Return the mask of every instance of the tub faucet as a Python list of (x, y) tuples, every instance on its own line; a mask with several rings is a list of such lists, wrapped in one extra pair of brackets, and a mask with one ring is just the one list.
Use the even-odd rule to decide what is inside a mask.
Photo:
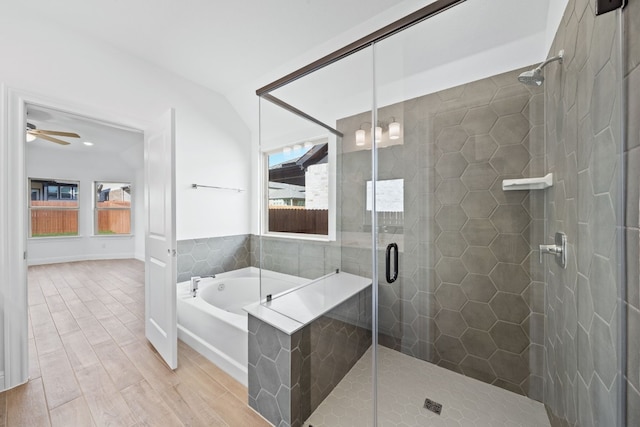
[(191, 277), (190, 286), (190, 292), (193, 297), (197, 296), (198, 287), (200, 280), (201, 280), (205, 278), (215, 278), (215, 275), (207, 275), (205, 276), (195, 276)]

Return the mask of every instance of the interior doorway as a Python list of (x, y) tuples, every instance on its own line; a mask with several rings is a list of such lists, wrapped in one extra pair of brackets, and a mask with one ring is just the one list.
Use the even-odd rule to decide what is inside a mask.
[[(4, 283), (13, 283), (4, 290), (4, 314), (1, 327), (3, 347), (0, 358), (4, 368), (3, 389), (10, 389), (28, 381), (28, 321), (27, 268), (29, 264), (101, 259), (106, 258), (144, 258), (145, 237), (148, 233), (149, 216), (143, 207), (149, 205), (149, 191), (145, 186), (150, 172), (146, 160), (143, 141), (159, 135), (157, 123), (143, 119), (132, 119), (87, 106), (48, 98), (11, 88), (3, 88), (5, 113), (1, 117), (6, 129), (2, 159), (8, 179), (2, 187), (6, 197), (6, 205), (0, 213), (1, 232), (6, 237), (1, 246)], [(73, 200), (75, 194), (80, 198), (76, 203), (78, 222), (76, 236), (53, 236), (60, 244), (53, 244), (55, 255), (50, 248), (44, 249), (52, 240), (32, 239), (32, 231), (30, 178), (41, 182), (64, 175), (68, 178), (53, 179), (53, 187), (58, 187), (57, 197)], [(129, 207), (130, 223), (129, 233), (121, 232), (118, 236), (106, 235), (94, 220), (104, 215), (96, 201), (105, 201), (96, 191), (104, 192), (105, 184), (124, 192), (141, 202), (137, 208), (135, 202)], [(79, 148), (88, 150), (97, 146), (97, 140), (93, 141), (70, 129), (62, 129), (63, 123), (82, 121), (87, 127), (82, 132), (88, 136), (87, 128), (101, 127), (135, 135), (139, 141), (138, 148), (113, 150), (113, 136), (106, 138), (103, 148), (110, 144), (111, 153), (102, 152), (95, 156), (88, 154), (72, 154), (73, 150), (64, 151), (74, 139)], [(134, 170), (129, 176), (104, 173), (104, 167), (102, 177), (82, 177), (76, 182), (69, 178), (74, 166), (68, 166), (60, 176), (56, 173), (68, 158), (73, 158), (87, 173), (100, 162)], [(163, 151), (163, 158), (173, 163), (175, 155), (173, 110), (169, 110), (171, 121), (161, 121), (160, 130), (171, 137), (169, 149)], [(26, 139), (27, 131), (42, 130), (50, 131), (36, 136), (34, 142), (47, 143), (49, 151), (30, 155)], [(164, 211), (168, 227), (173, 227), (171, 235), (175, 236), (175, 208)], [(163, 170), (163, 177), (172, 191), (175, 186), (175, 173), (173, 167), (170, 174)], [(30, 157), (36, 158), (45, 172), (33, 174)], [(169, 253), (175, 248), (175, 239), (166, 241)], [(151, 176), (158, 176), (157, 166)], [(166, 304), (171, 312), (171, 299)], [(173, 295), (173, 311), (175, 311), (175, 295)], [(172, 347), (178, 348), (176, 339)], [(168, 195), (175, 200), (173, 193)]]

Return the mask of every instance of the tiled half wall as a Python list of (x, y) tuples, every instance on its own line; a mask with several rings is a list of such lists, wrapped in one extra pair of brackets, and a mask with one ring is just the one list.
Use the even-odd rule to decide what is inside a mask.
[(356, 363), (371, 345), (370, 315), (371, 293), (369, 288), (361, 292), (291, 335), (287, 334), (249, 314), (248, 350), (249, 354), (248, 379), (249, 405), (277, 427), (300, 427)]

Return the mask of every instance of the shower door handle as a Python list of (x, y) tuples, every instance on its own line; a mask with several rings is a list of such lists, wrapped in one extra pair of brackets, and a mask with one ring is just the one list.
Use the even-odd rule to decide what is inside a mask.
[[(396, 243), (392, 243), (387, 246), (386, 251), (386, 279), (387, 283), (391, 283), (395, 282), (398, 276), (398, 247)], [(391, 253), (393, 249), (394, 255), (394, 268), (393, 277), (391, 274)]]

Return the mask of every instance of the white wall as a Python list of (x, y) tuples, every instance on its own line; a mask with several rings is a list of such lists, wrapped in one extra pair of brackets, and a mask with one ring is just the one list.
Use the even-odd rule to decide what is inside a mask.
[[(46, 149), (27, 149), (27, 176), (34, 178), (52, 178), (79, 181), (79, 237), (41, 238), (29, 239), (27, 244), (28, 262), (31, 265), (92, 259), (133, 258), (136, 254), (136, 236), (144, 234), (144, 216), (136, 215), (144, 209), (144, 199), (140, 197), (139, 187), (143, 186), (139, 170), (143, 170), (142, 141), (136, 148), (139, 153), (132, 155), (137, 161), (137, 165), (132, 165), (117, 154), (107, 154), (93, 155), (85, 153)], [(93, 236), (93, 181), (131, 182), (133, 187), (132, 226), (132, 236)]]
[[(569, 0), (550, 0), (549, 2), (545, 43), (545, 51), (548, 52), (552, 44), (557, 32)], [(557, 53), (549, 52), (549, 56), (553, 56)]]
[[(223, 96), (146, 62), (125, 54), (101, 42), (77, 35), (61, 26), (50, 25), (34, 16), (21, 14), (14, 9), (16, 2), (3, 2), (0, 15), (0, 184), (3, 195), (0, 199), (0, 268), (0, 312), (6, 313), (0, 320), (0, 329), (4, 331), (0, 354), (0, 365), (6, 369), (0, 387), (13, 387), (26, 379), (26, 331), (19, 326), (26, 324), (26, 289), (19, 285), (26, 283), (21, 264), (23, 247), (18, 244), (23, 227), (10, 227), (16, 223), (21, 225), (22, 221), (11, 214), (8, 198), (19, 199), (18, 190), (24, 183), (21, 178), (22, 165), (9, 164), (8, 159), (16, 151), (11, 144), (23, 143), (18, 139), (8, 140), (8, 100), (11, 93), (30, 93), (34, 99), (50, 99), (49, 106), (70, 105), (86, 107), (87, 115), (106, 119), (138, 129), (145, 129), (171, 107), (176, 111), (176, 205), (177, 239), (220, 236), (247, 233), (249, 229), (249, 192), (239, 193), (191, 189), (191, 183), (247, 188), (250, 180), (250, 132), (229, 103)], [(81, 115), (84, 108), (76, 108)]]
[(240, 234), (249, 232), (249, 192), (238, 193), (212, 190), (192, 190), (190, 184), (195, 183), (248, 189), (250, 179), (250, 132), (226, 99), (219, 94), (186, 80), (146, 62), (120, 52), (98, 41), (79, 36), (65, 29), (38, 21), (36, 17), (19, 15), (10, 5), (3, 4), (0, 20), (0, 50), (2, 65), (0, 69), (0, 83), (43, 96), (106, 111), (131, 123), (149, 123), (171, 107), (176, 108), (176, 165), (177, 239), (182, 239)]

